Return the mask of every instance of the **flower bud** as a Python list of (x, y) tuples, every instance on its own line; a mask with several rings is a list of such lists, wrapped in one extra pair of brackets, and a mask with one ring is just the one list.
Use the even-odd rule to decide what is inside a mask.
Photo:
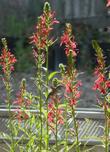
[(5, 49), (8, 50), (7, 43), (6, 39), (4, 38), (2, 38), (2, 43)]
[(21, 82), (21, 89), (22, 87), (25, 91), (26, 87), (26, 79), (24, 77)]
[(59, 83), (57, 78), (54, 78), (52, 82), (53, 86), (56, 87), (58, 86), (58, 82)]
[(49, 3), (47, 2), (45, 2), (44, 7), (44, 12), (47, 13), (51, 11), (51, 8)]
[(59, 66), (61, 73), (64, 73), (65, 71), (65, 66), (63, 64), (59, 64)]

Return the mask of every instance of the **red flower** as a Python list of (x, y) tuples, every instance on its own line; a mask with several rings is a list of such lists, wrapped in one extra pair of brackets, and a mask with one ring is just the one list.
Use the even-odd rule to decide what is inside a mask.
[(76, 49), (76, 42), (74, 41), (74, 37), (72, 35), (72, 30), (70, 26), (68, 26), (70, 27), (66, 26), (66, 30), (61, 37), (61, 41), (60, 45), (64, 45), (63, 44), (67, 47), (65, 49), (65, 53), (68, 57), (70, 54), (71, 52), (73, 57), (77, 56)]
[(27, 108), (31, 105), (32, 101), (22, 96), (21, 93), (19, 93), (16, 100), (15, 99), (14, 104), (16, 104), (22, 107), (26, 107)]
[(57, 115), (60, 116), (63, 114), (63, 110), (59, 108), (57, 111)]
[(28, 119), (29, 117), (27, 113), (24, 111), (27, 109), (29, 109), (31, 104), (32, 104), (32, 100), (28, 98), (30, 97), (27, 96), (25, 95), (29, 93), (27, 92), (26, 91), (26, 87), (25, 83), (26, 83), (24, 79), (23, 79), (21, 83), (20, 90), (18, 94), (17, 93), (17, 98), (14, 102), (14, 104), (15, 104), (20, 107), (18, 109), (17, 111), (16, 118), (21, 121), (25, 119)]
[(13, 67), (14, 64), (14, 62), (15, 64), (17, 60), (16, 59), (13, 54), (12, 55), (10, 51), (5, 49), (4, 47), (2, 50), (2, 53), (0, 57), (0, 64), (2, 67), (4, 73), (6, 73), (6, 71), (13, 71), (14, 69), (14, 65)]
[(64, 123), (64, 121), (62, 117), (60, 119), (59, 117), (58, 124), (63, 125)]
[[(103, 73), (99, 71), (97, 77), (98, 77), (95, 82), (93, 88), (94, 90), (98, 90), (101, 94), (106, 95), (107, 92), (110, 86), (110, 82), (108, 79), (107, 81), (104, 75), (105, 74), (101, 74)], [(95, 72), (96, 74), (98, 73), (96, 72)]]
[(106, 87), (109, 88), (110, 88), (110, 80), (106, 81)]
[(27, 113), (26, 112), (19, 109), (16, 111), (15, 110), (16, 115), (15, 115), (17, 119), (19, 122), (20, 124), (23, 120), (27, 120), (29, 117)]
[(48, 123), (50, 127), (51, 130), (52, 128), (52, 132), (53, 131), (56, 124), (56, 120), (57, 121), (57, 125), (60, 124), (62, 124), (60, 125), (64, 124), (63, 114), (63, 110), (62, 110), (60, 106), (59, 108), (60, 102), (60, 98), (56, 95), (54, 95), (50, 98), (53, 100), (49, 102), (48, 107), (49, 112), (48, 113)]
[(105, 82), (105, 78), (104, 74), (100, 73), (98, 76), (98, 79), (94, 82), (97, 84), (104, 83)]
[[(94, 74), (95, 72), (95, 75), (97, 78), (95, 81), (93, 88), (94, 90), (98, 90), (100, 93), (101, 94), (105, 96), (107, 95), (108, 91), (108, 90), (110, 87), (110, 81), (106, 79), (108, 78), (107, 77), (105, 73), (106, 73), (105, 68), (105, 64), (104, 57), (102, 51), (102, 49), (98, 46), (97, 48), (96, 49), (97, 60), (98, 64), (97, 69), (96, 67)], [(99, 47), (98, 51), (97, 49)], [(95, 44), (97, 45), (99, 44)]]
[(13, 102), (22, 108), (23, 107), (27, 108), (31, 105), (32, 101), (26, 96), (27, 92), (26, 91), (26, 86), (25, 82), (26, 83), (24, 78), (21, 82), (19, 93), (17, 95), (17, 99)]
[(78, 99), (79, 99), (81, 95), (81, 91), (79, 91), (77, 90), (75, 94), (75, 98)]
[(54, 122), (54, 116), (55, 118), (54, 113), (53, 110), (52, 112), (51, 110), (48, 114), (48, 120), (49, 124)]
[(69, 36), (69, 33), (65, 32), (61, 38), (61, 42), (60, 45), (64, 45), (63, 44), (67, 47), (65, 49), (65, 53), (68, 57), (70, 53), (71, 52), (73, 56), (73, 57), (77, 55), (76, 52), (76, 42), (73, 40), (74, 39)]
[[(40, 56), (43, 52), (45, 55), (45, 51), (46, 47), (47, 47), (51, 46), (54, 42), (53, 38), (49, 39), (50, 32), (54, 29), (53, 28), (54, 24), (58, 24), (59, 23), (56, 19), (55, 17), (55, 13), (51, 11), (51, 10), (50, 6), (48, 2), (46, 2), (44, 6), (44, 10), (42, 15), (38, 18), (38, 22), (36, 27), (36, 31), (33, 35), (33, 36), (30, 37), (32, 45), (33, 43), (37, 49), (34, 50), (35, 59), (37, 59), (37, 58), (40, 53)], [(36, 55), (37, 53), (37, 57)]]
[(71, 85), (69, 82), (65, 85), (66, 89), (65, 91), (67, 92), (65, 93), (71, 93), (72, 92)]
[(69, 41), (69, 35), (66, 33), (65, 32), (61, 38), (61, 42), (60, 45), (64, 45), (63, 44), (67, 45)]
[(61, 116), (63, 113), (62, 109), (58, 109), (60, 108), (56, 109), (49, 109), (48, 118), (48, 122), (50, 127), (53, 123), (54, 126), (56, 122), (55, 123), (56, 120), (54, 119), (57, 119), (57, 124), (63, 124), (64, 121), (62, 116)]
[(110, 0), (107, 0), (107, 2), (106, 6), (109, 7), (110, 5)]
[(72, 106), (76, 105), (76, 100), (74, 99), (70, 99), (70, 106)]
[(81, 91), (79, 91), (79, 87), (83, 84), (79, 81), (74, 82), (76, 78), (77, 74), (75, 71), (75, 77), (73, 77), (69, 78), (69, 75), (67, 75), (63, 78), (63, 82), (62, 82), (65, 87), (65, 94), (64, 92), (65, 98), (69, 101), (69, 105), (71, 106), (75, 106), (77, 102), (77, 101), (80, 97), (81, 95)]
[(50, 109), (53, 109), (54, 108), (53, 103), (54, 102), (50, 102), (48, 105), (49, 110)]
[(105, 74), (105, 64), (104, 57), (102, 51), (102, 49), (98, 46), (100, 49), (97, 50), (96, 48), (97, 58), (98, 66), (96, 68), (94, 73), (97, 78), (95, 81), (93, 88), (94, 90), (98, 90), (102, 95), (106, 95), (108, 87), (107, 89), (106, 81), (107, 81)]
[[(76, 80), (77, 78), (77, 72), (75, 68), (73, 67), (74, 65), (73, 66), (72, 61), (69, 61), (72, 63), (68, 63), (68, 67), (66, 73), (64, 74), (67, 74), (63, 77), (63, 81), (62, 82), (65, 87), (65, 98), (67, 98), (69, 102), (70, 106), (76, 105), (77, 101), (80, 97), (80, 93), (81, 94), (79, 90), (80, 85), (81, 87), (81, 82)], [(65, 47), (65, 53), (67, 56), (68, 58), (69, 56), (72, 52), (72, 57), (76, 57), (77, 53), (76, 52), (76, 42), (74, 40), (74, 36), (72, 34), (72, 28), (70, 24), (68, 24), (70, 23), (66, 24), (66, 30), (63, 34), (63, 36), (61, 36), (61, 41), (60, 45), (63, 45), (64, 43)], [(70, 58), (67, 59), (71, 60)]]

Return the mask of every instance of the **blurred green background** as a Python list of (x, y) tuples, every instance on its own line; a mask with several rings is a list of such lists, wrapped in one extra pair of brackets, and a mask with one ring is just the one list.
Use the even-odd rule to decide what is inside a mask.
[[(83, 4), (81, 0), (69, 0), (68, 2), (64, 0), (58, 0), (54, 1), (50, 0), (52, 7), (56, 12), (56, 17), (62, 22), (56, 27), (55, 37), (61, 35), (61, 31), (63, 31), (66, 22), (70, 22), (73, 26), (73, 30), (77, 43), (78, 43), (79, 55), (77, 62), (78, 68), (86, 71), (91, 72), (96, 62), (94, 51), (91, 46), (91, 41), (95, 38), (99, 42), (104, 49), (109, 51), (105, 51), (106, 56), (110, 57), (109, 52), (110, 32), (109, 24), (110, 22), (109, 11), (106, 7), (104, 0), (101, 1), (97, 0), (97, 2), (93, 0), (83, 0)], [(44, 0), (0, 0), (0, 37), (6, 37), (8, 41), (9, 47), (16, 57), (18, 61), (16, 65), (16, 71), (27, 72), (33, 69), (34, 65), (34, 59), (32, 53), (32, 47), (29, 43), (29, 38), (35, 30), (35, 26), (37, 23), (37, 18), (42, 12)], [(59, 42), (51, 48), (51, 53), (49, 54), (50, 58), (50, 69), (52, 70), (56, 69), (57, 65), (61, 62), (66, 63), (63, 51), (63, 48), (59, 48)], [(55, 49), (57, 51), (55, 54)]]

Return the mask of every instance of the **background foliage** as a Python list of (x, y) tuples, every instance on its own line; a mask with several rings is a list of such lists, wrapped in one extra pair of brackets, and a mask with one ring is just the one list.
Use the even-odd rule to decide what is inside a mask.
[[(4, 37), (8, 38), (9, 45), (10, 49), (14, 52), (18, 60), (18, 65), (17, 63), (16, 70), (19, 71), (29, 71), (34, 64), (34, 62), (32, 56), (32, 49), (29, 44), (29, 38), (31, 35), (35, 30), (35, 26), (37, 22), (37, 17), (41, 14), (43, 6), (44, 1), (38, 0), (9, 0), (1, 0), (0, 3), (0, 12), (1, 16), (0, 23), (0, 38)], [(93, 49), (91, 49), (91, 40), (94, 39), (98, 40), (100, 43), (105, 42), (102, 47), (103, 49), (104, 47), (106, 52), (106, 46), (109, 47), (105, 44), (110, 41), (109, 34), (106, 28), (102, 28), (102, 32), (99, 27), (94, 27), (89, 24), (81, 22), (77, 24), (73, 20), (72, 24), (74, 28), (74, 33), (81, 53), (79, 54), (78, 61), (78, 67), (82, 69), (86, 70), (90, 73), (93, 68), (95, 63), (96, 63)], [(61, 21), (61, 25), (59, 26), (55, 33), (60, 33), (61, 35), (60, 31), (64, 28), (65, 24), (65, 21)], [(51, 53), (51, 59), (53, 60), (54, 53)], [(57, 67), (56, 66), (52, 66), (51, 70), (55, 70), (53, 68)], [(61, 2), (60, 8), (64, 9), (62, 4)], [(64, 55), (61, 52), (62, 56)], [(55, 49), (55, 47), (51, 49)]]

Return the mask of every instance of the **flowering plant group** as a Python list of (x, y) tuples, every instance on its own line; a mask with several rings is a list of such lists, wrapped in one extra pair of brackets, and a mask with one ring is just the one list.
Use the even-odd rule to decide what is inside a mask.
[[(3, 45), (2, 53), (0, 57), (0, 65), (2, 66), (3, 76), (3, 80), (6, 90), (7, 95), (6, 100), (7, 106), (9, 110), (9, 120), (8, 124), (9, 128), (9, 135), (2, 134), (2, 136), (8, 137), (9, 141), (8, 146), (9, 146), (7, 151), (14, 152), (18, 151), (21, 152), (48, 152), (53, 151), (57, 152), (62, 151), (69, 152), (73, 148), (76, 152), (80, 152), (81, 150), (79, 135), (79, 124), (76, 118), (76, 110), (77, 104), (80, 99), (81, 93), (80, 87), (82, 84), (80, 80), (78, 80), (78, 72), (76, 68), (76, 58), (78, 54), (79, 50), (77, 52), (77, 44), (73, 35), (72, 27), (70, 23), (66, 23), (65, 29), (60, 39), (60, 46), (65, 46), (65, 53), (67, 60), (67, 65), (60, 64), (58, 73), (57, 71), (50, 73), (48, 68), (49, 60), (49, 47), (53, 45), (57, 41), (52, 37), (51, 37), (54, 25), (59, 23), (55, 17), (55, 12), (52, 11), (49, 3), (45, 2), (43, 10), (43, 14), (39, 17), (37, 22), (36, 31), (30, 38), (30, 44), (33, 45), (33, 55), (35, 60), (36, 68), (36, 76), (34, 80), (36, 87), (36, 96), (26, 90), (26, 81), (24, 78), (21, 82), (20, 88), (16, 98), (13, 102), (12, 95), (12, 88), (10, 79), (12, 73), (14, 69), (14, 65), (17, 60), (8, 48), (6, 40), (3, 37), (2, 41)], [(109, 90), (110, 86), (110, 79), (107, 74), (104, 58), (102, 51), (96, 41), (93, 41), (93, 46), (96, 50), (97, 60), (98, 65), (95, 70), (95, 74), (97, 78), (93, 87), (94, 90), (98, 90), (101, 95), (101, 102), (99, 102), (100, 107), (103, 108), (105, 116), (105, 131), (104, 142), (105, 152), (109, 152), (109, 140), (110, 104), (109, 106), (110, 100)], [(69, 130), (69, 126), (68, 115), (70, 115), (73, 122), (73, 130)], [(61, 128), (64, 128), (64, 139), (65, 140), (61, 139), (60, 132)], [(72, 146), (68, 146), (69, 138), (71, 134), (73, 135), (72, 139)], [(12, 114), (11, 109), (13, 105), (17, 105), (17, 108)], [(109, 2), (108, 0), (107, 6), (109, 6)], [(26, 141), (25, 145), (22, 141)], [(50, 143), (54, 140), (53, 144)], [(47, 66), (44, 68), (44, 64)], [(18, 138), (18, 140), (15, 139)]]

